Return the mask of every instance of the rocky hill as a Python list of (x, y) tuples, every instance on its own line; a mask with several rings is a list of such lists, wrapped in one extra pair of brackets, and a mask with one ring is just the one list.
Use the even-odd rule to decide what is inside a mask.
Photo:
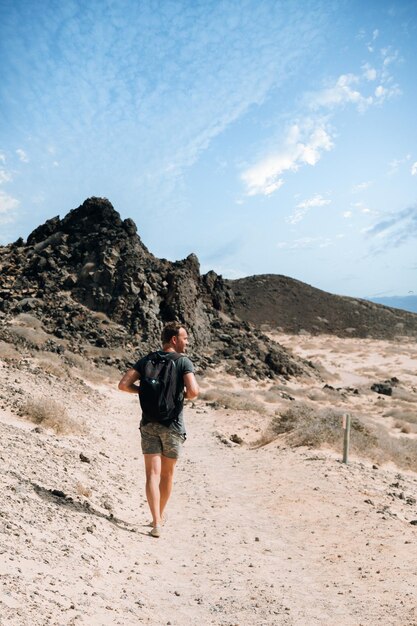
[(234, 280), (226, 280), (225, 284), (233, 291), (233, 311), (243, 320), (259, 327), (266, 325), (290, 333), (298, 333), (304, 331), (313, 334), (331, 334), (341, 337), (365, 337), (381, 339), (391, 339), (397, 336), (417, 336), (417, 314), (359, 299), (333, 295), (304, 283), (281, 275), (265, 274)]
[[(89, 354), (94, 346), (94, 359), (122, 367), (158, 345), (162, 325), (169, 320), (178, 319), (186, 325), (190, 332), (197, 362), (202, 369), (222, 363), (226, 360), (228, 370), (235, 374), (245, 373), (253, 377), (288, 376), (311, 372), (311, 366), (294, 357), (271, 341), (259, 331), (238, 319), (234, 312), (233, 292), (221, 277), (212, 272), (201, 276), (197, 257), (193, 253), (182, 261), (173, 262), (156, 258), (143, 244), (131, 219), (123, 220), (107, 199), (91, 198), (62, 218), (54, 217), (34, 230), (25, 242), (21, 239), (0, 249), (0, 341), (16, 341), (13, 325), (22, 314), (40, 321), (44, 340), (41, 344), (43, 350)], [(39, 348), (39, 341), (21, 333), (16, 337), (21, 342), (32, 343), (34, 348)]]

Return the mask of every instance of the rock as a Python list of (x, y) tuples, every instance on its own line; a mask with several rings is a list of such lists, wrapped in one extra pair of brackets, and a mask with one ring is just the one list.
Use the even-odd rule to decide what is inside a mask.
[(89, 464), (90, 462), (91, 464), (91, 460), (81, 452), (79, 455), (79, 457), (81, 461)]
[(65, 493), (63, 491), (54, 489), (54, 490), (51, 491), (51, 494), (57, 497), (61, 498), (65, 498), (67, 497)]
[(392, 388), (391, 384), (387, 383), (376, 383), (371, 386), (371, 390), (379, 394), (390, 396), (392, 395)]
[(231, 441), (237, 444), (241, 445), (245, 442), (244, 441), (241, 437), (236, 434), (232, 434), (230, 437), (230, 441)]
[[(0, 330), (0, 340), (5, 336), (3, 328), (20, 312), (36, 313), (49, 337), (58, 337), (69, 352), (83, 353), (87, 344), (104, 353), (95, 355), (96, 363), (105, 362), (111, 349), (124, 350), (127, 356), (117, 363), (121, 369), (137, 358), (133, 346), (139, 345), (142, 354), (159, 346), (161, 329), (166, 322), (175, 319), (187, 325), (195, 353), (190, 355), (198, 368), (215, 367), (225, 359), (229, 370), (239, 376), (247, 375), (255, 379), (296, 376), (300, 374), (314, 375), (313, 369), (236, 316), (233, 291), (225, 280), (213, 271), (201, 276), (199, 261), (195, 254), (189, 254), (186, 259), (174, 262), (156, 258), (143, 244), (131, 219), (123, 220), (107, 199), (92, 197), (63, 217), (56, 216), (34, 230), (29, 236), (26, 244), (21, 240), (9, 246), (0, 247), (0, 308), (5, 317), (5, 323)], [(54, 352), (56, 343), (52, 340), (47, 349)]]

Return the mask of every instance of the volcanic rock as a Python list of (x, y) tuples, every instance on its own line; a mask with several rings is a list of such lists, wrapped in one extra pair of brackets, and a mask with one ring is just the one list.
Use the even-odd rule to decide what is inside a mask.
[[(192, 253), (185, 259), (174, 262), (156, 258), (143, 244), (131, 219), (123, 220), (107, 199), (92, 197), (61, 219), (58, 215), (36, 228), (29, 236), (26, 243), (21, 239), (0, 249), (0, 311), (4, 321), (0, 334), (0, 339), (11, 342), (10, 323), (20, 313), (29, 314), (39, 320), (50, 338), (43, 348), (55, 351), (83, 352), (86, 344), (93, 346), (103, 355), (94, 358), (122, 368), (136, 359), (138, 352), (142, 354), (159, 345), (161, 330), (165, 322), (176, 319), (187, 325), (195, 354), (191, 356), (202, 369), (226, 361), (228, 370), (238, 375), (245, 374), (255, 378), (312, 374), (311, 366), (296, 358), (245, 321), (241, 321), (234, 312), (234, 294), (227, 282), (213, 271), (201, 276), (198, 258)], [(127, 356), (124, 363), (113, 359), (108, 352), (116, 348), (125, 350)], [(20, 336), (19, 341), (31, 341)]]

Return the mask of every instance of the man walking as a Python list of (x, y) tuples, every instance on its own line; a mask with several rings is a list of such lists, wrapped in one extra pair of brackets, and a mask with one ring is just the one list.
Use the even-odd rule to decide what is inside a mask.
[[(152, 516), (152, 529), (149, 533), (154, 537), (160, 536), (166, 506), (172, 491), (175, 465), (186, 437), (183, 415), (183, 399), (193, 399), (198, 396), (199, 390), (195, 377), (192, 362), (184, 354), (187, 348), (188, 336), (186, 329), (178, 322), (170, 322), (163, 329), (161, 334), (162, 350), (144, 357), (125, 373), (118, 385), (120, 390), (141, 395), (141, 379), (143, 396), (145, 396), (145, 386), (149, 381), (147, 377), (147, 364), (151, 360), (173, 361), (174, 365), (170, 367), (173, 387), (175, 409), (167, 416), (159, 410), (158, 416), (142, 401), (142, 417), (140, 425), (142, 451), (144, 455), (146, 478), (146, 496)], [(156, 379), (151, 379), (150, 383), (156, 383)], [(172, 383), (166, 380), (166, 386)]]

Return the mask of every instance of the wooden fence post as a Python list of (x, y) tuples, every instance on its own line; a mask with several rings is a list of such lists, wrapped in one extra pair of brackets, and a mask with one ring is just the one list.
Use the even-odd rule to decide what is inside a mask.
[(348, 464), (348, 459), (350, 440), (351, 417), (349, 413), (343, 415), (344, 440), (343, 447), (343, 463)]

